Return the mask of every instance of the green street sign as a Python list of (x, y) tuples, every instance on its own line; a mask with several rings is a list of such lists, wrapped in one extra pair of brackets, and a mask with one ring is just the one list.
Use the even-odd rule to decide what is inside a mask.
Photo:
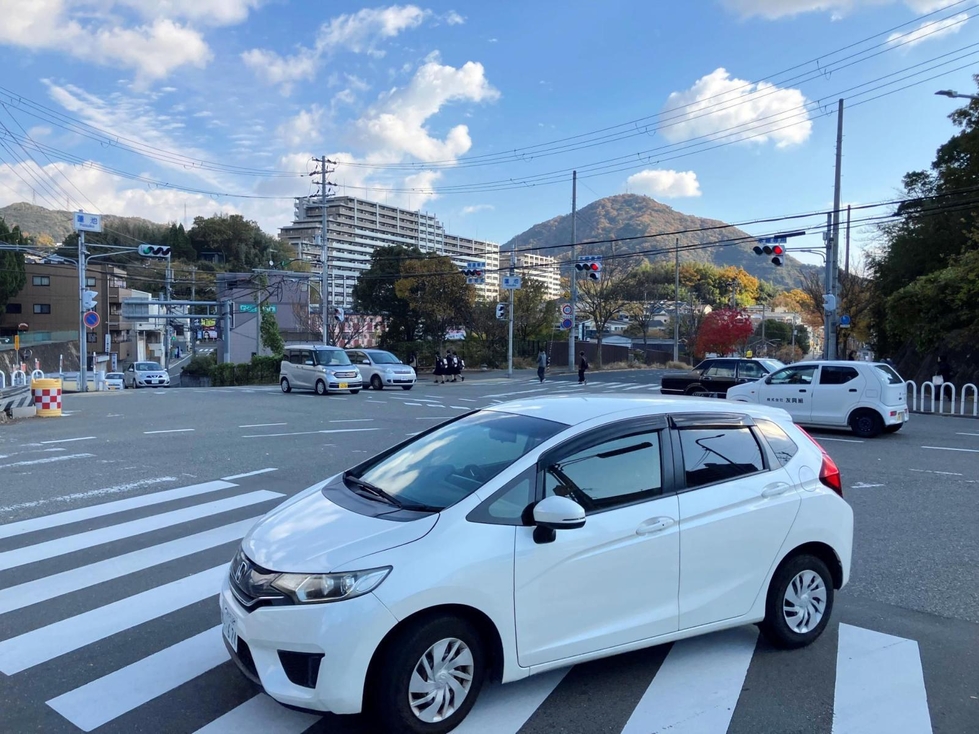
[[(258, 308), (256, 304), (239, 304), (239, 313), (257, 313)], [(268, 313), (277, 313), (277, 306), (274, 304), (265, 304), (263, 307), (263, 312)]]

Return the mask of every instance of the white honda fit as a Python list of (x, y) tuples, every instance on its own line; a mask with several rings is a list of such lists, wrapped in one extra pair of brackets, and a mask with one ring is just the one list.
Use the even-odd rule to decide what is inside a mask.
[(832, 610), (834, 595), (849, 579), (853, 513), (842, 497), (841, 477), (831, 458), (780, 409), (685, 398), (571, 397), (514, 402), (467, 414), (428, 431), (295, 496), (262, 519), (245, 538), (222, 588), (220, 603), (226, 645), (243, 672), (283, 705), (342, 714), (363, 712), (377, 719), (381, 731), (447, 732), (463, 721), (488, 677), (508, 682), (555, 668), (735, 626), (758, 622), (769, 640), (787, 649), (809, 644), (823, 632)]

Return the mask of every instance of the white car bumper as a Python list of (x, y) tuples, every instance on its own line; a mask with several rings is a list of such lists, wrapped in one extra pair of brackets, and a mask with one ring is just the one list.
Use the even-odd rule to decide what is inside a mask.
[[(270, 696), (281, 703), (302, 708), (339, 714), (356, 714), (362, 709), (364, 687), (369, 665), (375, 650), (397, 621), (384, 605), (372, 594), (338, 602), (320, 604), (259, 607), (249, 613), (236, 601), (226, 576), (220, 596), (223, 628), (233, 623), (238, 642), (232, 657), (246, 676), (259, 683)], [(309, 687), (310, 679), (288, 675), (280, 652), (320, 656), (314, 687)], [(226, 633), (225, 644), (231, 653), (231, 644)], [(295, 680), (300, 680), (308, 685), (300, 685)]]

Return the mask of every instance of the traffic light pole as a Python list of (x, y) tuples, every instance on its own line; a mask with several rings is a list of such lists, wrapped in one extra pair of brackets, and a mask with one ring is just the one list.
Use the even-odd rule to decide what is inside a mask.
[[(514, 297), (515, 289), (509, 288), (509, 295), (508, 332), (508, 369), (507, 374), (508, 378), (512, 378), (513, 374), (513, 341), (514, 319)], [(515, 275), (515, 242), (511, 249), (509, 273), (511, 277)]]
[(573, 171), (572, 206), (571, 231), (571, 266), (570, 275), (571, 327), (569, 334), (568, 366), (570, 371), (574, 371), (575, 361), (575, 341), (577, 326), (577, 271), (575, 267), (576, 263), (576, 183), (577, 179), (576, 171)]
[(78, 317), (79, 331), (79, 375), (77, 387), (78, 392), (87, 392), (87, 328), (84, 322), (84, 317), (86, 312), (84, 303), (85, 299), (86, 279), (85, 233), (82, 229), (78, 234), (78, 245), (79, 311)]

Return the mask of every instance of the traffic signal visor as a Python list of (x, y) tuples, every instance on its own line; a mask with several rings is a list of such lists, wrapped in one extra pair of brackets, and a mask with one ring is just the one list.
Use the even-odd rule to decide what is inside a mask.
[(89, 311), (95, 310), (97, 302), (95, 300), (98, 295), (98, 292), (90, 290), (83, 290), (83, 300), (82, 305), (84, 310)]

